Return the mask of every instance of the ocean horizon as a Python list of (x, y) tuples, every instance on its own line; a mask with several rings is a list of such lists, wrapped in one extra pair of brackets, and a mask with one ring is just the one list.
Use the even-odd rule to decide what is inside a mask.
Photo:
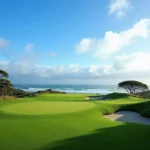
[(114, 85), (96, 85), (92, 84), (88, 85), (84, 84), (85, 85), (77, 84), (45, 84), (47, 85), (41, 84), (14, 84), (14, 86), (15, 88), (23, 90), (28, 92), (32, 92), (43, 91), (49, 89), (53, 89), (51, 90), (65, 92), (69, 94), (79, 93), (80, 94), (87, 94), (85, 93), (94, 94), (106, 94), (114, 92), (126, 92), (121, 89), (118, 89), (118, 87)]

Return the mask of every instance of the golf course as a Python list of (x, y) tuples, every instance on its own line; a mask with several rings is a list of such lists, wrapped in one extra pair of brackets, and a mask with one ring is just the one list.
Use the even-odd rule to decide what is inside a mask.
[(141, 116), (150, 117), (150, 101), (131, 96), (125, 96), (120, 94), (113, 96), (111, 100), (97, 100), (87, 99), (87, 97), (92, 95), (84, 94), (40, 94), (35, 97), (27, 98), (19, 98), (12, 100), (4, 101), (0, 101), (0, 136), (1, 134), (0, 143), (0, 150), (84, 150), (96, 150), (100, 149), (107, 150), (113, 149), (120, 150), (133, 150), (150, 149), (150, 125), (146, 125), (135, 123), (119, 122), (110, 120), (103, 115), (108, 115), (120, 110), (128, 110), (136, 112), (140, 114)]

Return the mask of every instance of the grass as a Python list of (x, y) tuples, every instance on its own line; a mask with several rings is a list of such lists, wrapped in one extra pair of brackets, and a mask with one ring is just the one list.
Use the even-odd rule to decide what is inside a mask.
[(89, 109), (95, 106), (96, 105), (88, 102), (84, 103), (86, 102), (44, 102), (40, 101), (42, 102), (28, 102), (13, 104), (7, 106), (2, 109), (4, 111), (8, 113), (21, 114), (37, 115), (48, 114), (57, 114), (70, 113), (74, 112), (83, 111), (87, 109)]
[(8, 100), (6, 101), (10, 100), (14, 100), (16, 98), (12, 96), (0, 96), (0, 101)]
[[(109, 150), (113, 149), (118, 150), (134, 150), (132, 149), (141, 150), (145, 150), (150, 149), (149, 139), (150, 137), (150, 126), (146, 125), (142, 125), (129, 123), (115, 122), (102, 117), (103, 114), (108, 114), (120, 110), (127, 109), (136, 111), (146, 116), (150, 117), (149, 111), (150, 111), (150, 100), (143, 100), (132, 96), (115, 98), (109, 101), (89, 101), (84, 99), (89, 95), (79, 94), (53, 94), (47, 95), (39, 95), (33, 98), (25, 98), (18, 100), (4, 101), (0, 102), (0, 146), (0, 150), (83, 150), (81, 149), (90, 150), (95, 150), (100, 149)], [(55, 114), (44, 115), (45, 111), (56, 112)], [(35, 112), (41, 115), (35, 115), (28, 111), (30, 106), (30, 110)], [(25, 114), (23, 114), (19, 111), (25, 111)], [(35, 110), (36, 103), (38, 106)], [(14, 111), (18, 113), (14, 114)], [(44, 112), (42, 115), (41, 111)]]
[(33, 98), (34, 100), (47, 101), (77, 101), (86, 100), (84, 99), (90, 95), (88, 94), (40, 94)]

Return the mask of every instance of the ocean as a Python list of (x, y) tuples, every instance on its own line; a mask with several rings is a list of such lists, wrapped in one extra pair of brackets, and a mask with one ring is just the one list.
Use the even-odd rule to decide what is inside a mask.
[(25, 91), (31, 92), (42, 91), (49, 89), (51, 89), (57, 91), (61, 91), (72, 94), (75, 93), (87, 94), (85, 93), (94, 94), (106, 94), (114, 92), (126, 92), (120, 89), (117, 88), (119, 87), (112, 85), (85, 85), (65, 84), (67, 85), (63, 84), (51, 85), (52, 84), (46, 85), (40, 85), (36, 84), (38, 85), (32, 84), (15, 84), (14, 87), (20, 89), (24, 90)]

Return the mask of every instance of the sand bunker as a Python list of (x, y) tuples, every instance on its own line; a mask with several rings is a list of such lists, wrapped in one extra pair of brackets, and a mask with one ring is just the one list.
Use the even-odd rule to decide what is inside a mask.
[(135, 112), (129, 111), (120, 111), (113, 114), (109, 115), (104, 115), (105, 118), (115, 121), (122, 122), (139, 123), (140, 124), (149, 124), (150, 126), (150, 118), (147, 118), (143, 117), (139, 114)]

